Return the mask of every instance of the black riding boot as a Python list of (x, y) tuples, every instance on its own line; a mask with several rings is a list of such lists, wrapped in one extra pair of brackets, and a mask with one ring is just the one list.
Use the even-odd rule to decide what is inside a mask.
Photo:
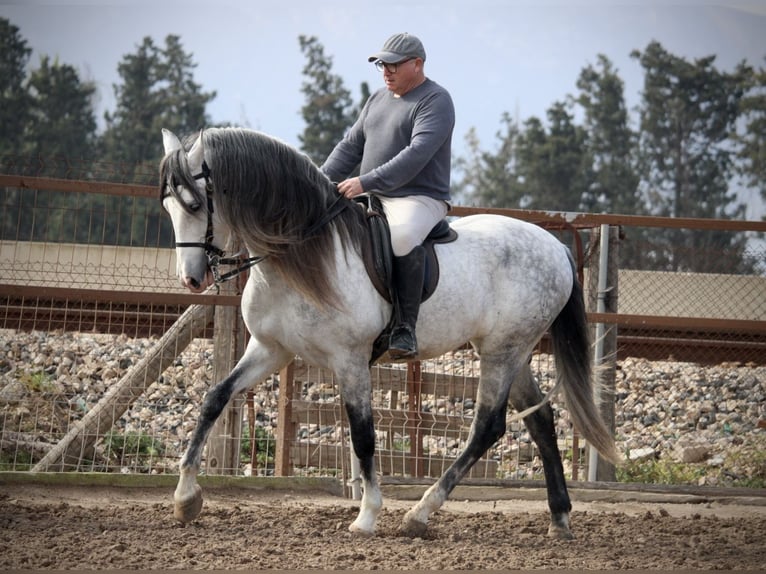
[(391, 359), (397, 360), (414, 358), (418, 354), (418, 350), (415, 330), (424, 283), (425, 267), (425, 249), (421, 246), (417, 246), (407, 255), (393, 258), (394, 308), (395, 325), (392, 330), (389, 343), (389, 355)]

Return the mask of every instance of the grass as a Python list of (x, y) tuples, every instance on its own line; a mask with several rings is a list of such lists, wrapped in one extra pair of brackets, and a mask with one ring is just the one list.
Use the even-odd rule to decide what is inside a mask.
[(766, 488), (766, 453), (764, 449), (749, 447), (728, 452), (720, 465), (712, 465), (707, 462), (693, 463), (678, 462), (666, 457), (639, 461), (630, 461), (618, 466), (616, 470), (617, 481), (648, 484), (687, 485), (705, 484), (726, 487)]
[(104, 440), (104, 444), (110, 457), (118, 462), (129, 460), (139, 463), (148, 459), (155, 458), (161, 456), (165, 450), (161, 442), (155, 438), (146, 434), (134, 432), (129, 432), (123, 433), (112, 431), (105, 435)]

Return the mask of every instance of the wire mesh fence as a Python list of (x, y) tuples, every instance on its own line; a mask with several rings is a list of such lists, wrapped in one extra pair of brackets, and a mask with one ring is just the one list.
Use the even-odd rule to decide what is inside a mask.
[[(0, 274), (0, 470), (33, 470), (56, 445), (78, 429), (109, 392), (135, 373), (136, 365), (158, 345), (161, 338), (195, 302), (233, 304), (234, 299), (206, 295), (191, 297), (177, 284), (170, 223), (159, 212), (154, 188), (133, 184), (133, 175), (104, 176), (105, 181), (129, 186), (94, 190), (92, 180), (36, 181), (17, 179), (39, 174), (29, 162), (0, 176)], [(723, 232), (701, 230), (685, 260), (721, 260), (703, 272), (684, 270), (677, 253), (668, 255), (668, 241), (660, 242), (668, 267), (676, 264), (680, 270), (648, 268), (626, 264), (631, 253), (655, 253), (660, 247), (644, 233), (624, 238), (614, 293), (617, 303), (616, 387), (614, 397), (617, 443), (630, 460), (668, 455), (689, 458), (693, 446), (716, 464), (717, 475), (745, 481), (766, 473), (764, 431), (766, 388), (766, 285), (764, 275), (766, 249), (753, 232), (739, 251), (740, 263), (723, 265), (730, 252), (703, 236)], [(99, 414), (114, 424), (83, 441), (79, 452), (71, 452), (51, 469), (135, 473), (175, 473), (196, 420), (203, 397), (212, 384), (213, 332), (208, 324), (198, 336), (168, 343), (169, 365), (131, 384), (141, 392), (127, 400), (114, 402)], [(481, 360), (469, 349), (460, 349), (435, 361), (423, 361), (415, 373), (391, 364), (373, 368), (378, 471), (389, 476), (438, 476), (465, 444), (470, 426)], [(350, 438), (339, 390), (331, 374), (296, 360), (291, 390), (291, 435), (278, 437), (279, 399), (288, 386), (278, 372), (235, 401), (242, 430), (232, 438), (233, 462), (215, 472), (274, 475), (277, 452), (286, 445), (291, 473), (349, 476)], [(541, 462), (523, 424), (516, 422), (474, 469), (474, 478), (542, 478)], [(565, 406), (554, 400), (559, 444), (568, 476), (583, 477), (586, 464), (583, 447), (572, 429)], [(585, 282), (591, 281), (592, 223), (555, 232), (585, 260)], [(549, 388), (556, 371), (544, 342), (532, 358), (532, 370), (543, 389)], [(59, 177), (79, 177), (87, 170), (69, 165), (58, 169)], [(756, 462), (740, 469), (727, 455), (735, 451)]]

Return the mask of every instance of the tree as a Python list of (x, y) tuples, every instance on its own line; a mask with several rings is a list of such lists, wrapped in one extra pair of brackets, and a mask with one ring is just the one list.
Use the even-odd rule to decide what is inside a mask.
[(164, 127), (176, 133), (187, 133), (204, 128), (211, 121), (206, 113), (206, 105), (215, 98), (217, 92), (201, 92), (201, 85), (195, 82), (193, 76), (193, 71), (197, 66), (192, 59), (192, 55), (185, 53), (178, 36), (168, 35), (166, 39), (166, 45), (162, 53), (157, 72), (157, 79), (159, 86), (156, 97), (161, 103), (162, 109), (160, 115), (161, 121), (165, 123), (160, 128)]
[(178, 36), (168, 35), (164, 49), (157, 48), (150, 37), (145, 37), (135, 54), (127, 54), (117, 68), (123, 84), (113, 85), (118, 107), (113, 114), (105, 113), (107, 127), (101, 141), (105, 159), (130, 165), (145, 163), (151, 164), (153, 170), (162, 155), (161, 129), (165, 127), (177, 133), (190, 133), (207, 125), (210, 121), (205, 112), (206, 104), (216, 96), (215, 92), (201, 92), (201, 86), (193, 81), (193, 68), (197, 66), (183, 50)]
[[(732, 173), (733, 152), (729, 136), (735, 130), (740, 100), (743, 95), (741, 69), (733, 75), (721, 72), (714, 67), (715, 56), (708, 56), (692, 63), (670, 54), (658, 42), (651, 42), (643, 53), (634, 50), (632, 57), (637, 58), (646, 71), (640, 111), (641, 135), (639, 143), (643, 174), (650, 211), (658, 215), (676, 217), (723, 218), (742, 217), (744, 205), (736, 203), (736, 195), (729, 190), (729, 180)], [(745, 238), (737, 235), (681, 229), (667, 231), (658, 241), (652, 254), (653, 262), (657, 268), (671, 270), (721, 271), (723, 262), (742, 262)], [(710, 256), (692, 258), (687, 254), (706, 248), (713, 250)]]
[(49, 56), (42, 56), (39, 68), (33, 71), (29, 77), (28, 84), (32, 99), (30, 118), (27, 126), (25, 152), (38, 156), (52, 157), (89, 158), (93, 157), (96, 130), (97, 126), (92, 101), (96, 89), (93, 83), (81, 81), (77, 72), (72, 66), (50, 61)]
[(323, 46), (316, 37), (300, 35), (299, 39), (300, 47), (307, 60), (302, 71), (305, 79), (302, 84), (301, 90), (307, 101), (301, 109), (302, 116), (306, 124), (303, 133), (299, 137), (301, 148), (317, 165), (321, 165), (355, 120), (358, 112), (369, 94), (369, 90), (365, 83), (362, 87), (363, 97), (362, 104), (354, 108), (350, 92), (344, 86), (342, 78), (332, 73), (332, 57), (325, 55)]
[(581, 209), (582, 199), (588, 186), (589, 173), (587, 169), (584, 130), (573, 123), (573, 118), (563, 102), (556, 102), (547, 112), (550, 128), (547, 133), (540, 119), (533, 117), (524, 122), (523, 129), (518, 137), (517, 166), (517, 173), (523, 185), (524, 198), (522, 207), (530, 209), (541, 209), (563, 211), (577, 211)]
[(762, 67), (757, 70), (750, 68), (743, 68), (742, 72), (745, 79), (745, 93), (740, 102), (740, 114), (743, 120), (738, 126), (738, 132), (735, 136), (735, 141), (739, 144), (738, 154), (740, 174), (744, 177), (746, 185), (760, 190), (762, 198), (766, 201), (766, 70)]
[(516, 155), (516, 141), (519, 132), (517, 124), (512, 120), (509, 114), (504, 113), (501, 118), (502, 127), (496, 134), (497, 147), (495, 152), (482, 151), (474, 128), (469, 131), (465, 139), (470, 154), (468, 158), (455, 158), (455, 169), (465, 175), (453, 185), (452, 195), (457, 199), (464, 198), (470, 202), (484, 207), (507, 208), (518, 208), (523, 202), (523, 190), (516, 177), (515, 169)]
[(634, 143), (635, 137), (629, 126), (628, 117), (624, 96), (624, 84), (606, 56), (598, 55), (598, 68), (589, 65), (581, 71), (577, 84), (580, 92), (575, 101), (584, 109), (584, 128), (587, 134), (585, 145), (593, 173), (593, 180), (583, 199), (583, 209), (592, 212), (631, 214), (641, 214), (642, 209), (638, 192), (639, 178), (633, 165)]
[(0, 156), (13, 153), (18, 155), (23, 144), (24, 128), (28, 121), (31, 98), (24, 84), (26, 77), (26, 66), (33, 51), (27, 45), (26, 40), (19, 34), (19, 28), (11, 24), (7, 18), (0, 18)]
[[(39, 171), (34, 175), (59, 178), (84, 177), (84, 164), (93, 158), (97, 127), (92, 102), (96, 89), (93, 83), (80, 81), (79, 74), (72, 66), (53, 61), (47, 56), (42, 56), (39, 68), (32, 71), (28, 80), (28, 88), (32, 98), (30, 118), (25, 133), (24, 153), (38, 160)], [(81, 210), (76, 208), (78, 202), (92, 202), (93, 198), (86, 195), (53, 193), (41, 189), (22, 201), (35, 203), (19, 209), (19, 233), (28, 234), (32, 240), (75, 241), (78, 230), (82, 233), (86, 217)], [(22, 224), (28, 219), (29, 230)]]
[[(192, 133), (210, 123), (205, 111), (206, 104), (216, 96), (215, 92), (203, 92), (200, 85), (193, 80), (194, 64), (190, 55), (184, 52), (178, 36), (167, 35), (164, 50), (156, 46), (150, 37), (145, 37), (135, 54), (127, 54), (117, 68), (123, 82), (114, 86), (118, 106), (113, 114), (105, 114), (107, 127), (101, 141), (104, 159), (121, 164), (123, 168), (120, 178), (129, 182), (155, 182), (157, 165), (163, 154), (161, 128), (167, 128), (181, 134)], [(162, 229), (164, 220), (158, 202), (143, 199), (114, 197), (105, 199), (104, 210), (93, 215), (90, 229), (96, 229), (102, 242), (143, 245), (146, 241), (166, 243), (170, 234)]]
[[(636, 136), (631, 129), (624, 97), (624, 84), (606, 55), (599, 55), (596, 67), (589, 65), (582, 70), (577, 81), (579, 92), (575, 100), (584, 110), (585, 147), (592, 176), (591, 182), (583, 198), (582, 209), (588, 212), (638, 215), (644, 213), (639, 189), (640, 179), (635, 166)], [(625, 230), (620, 249), (620, 264), (622, 268), (640, 267), (644, 255), (645, 235), (646, 229), (630, 227)]]

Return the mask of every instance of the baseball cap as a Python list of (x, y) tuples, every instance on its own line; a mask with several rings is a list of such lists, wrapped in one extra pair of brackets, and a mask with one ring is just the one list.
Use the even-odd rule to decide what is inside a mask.
[(391, 36), (384, 44), (382, 50), (374, 54), (368, 58), (369, 63), (380, 60), (386, 63), (396, 63), (406, 59), (415, 57), (420, 58), (425, 62), (426, 56), (425, 50), (422, 43), (416, 36), (406, 33), (401, 33)]

